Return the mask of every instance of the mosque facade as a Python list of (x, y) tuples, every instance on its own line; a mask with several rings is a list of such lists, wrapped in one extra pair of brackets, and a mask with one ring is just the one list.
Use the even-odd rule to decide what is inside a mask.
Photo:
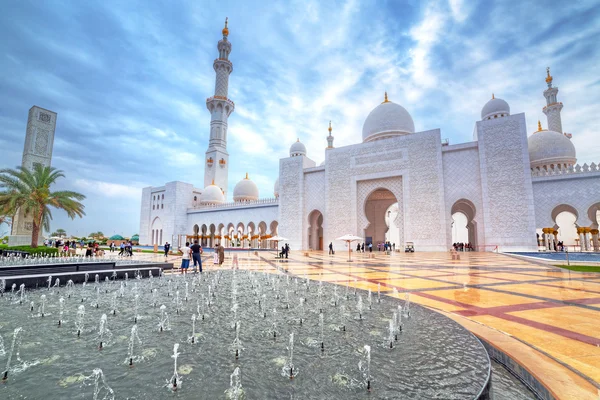
[(143, 189), (140, 222), (140, 243), (149, 245), (170, 242), (176, 246), (186, 240), (198, 239), (204, 246), (211, 247), (220, 242), (226, 247), (269, 248), (274, 246), (273, 237), (283, 237), (292, 249), (326, 249), (331, 241), (338, 250), (345, 244), (335, 239), (346, 234), (360, 236), (367, 243), (393, 242), (399, 250), (407, 242), (413, 242), (416, 249), (422, 251), (447, 251), (452, 245), (452, 214), (463, 213), (467, 220), (468, 241), (478, 251), (536, 251), (542, 246), (552, 250), (560, 228), (556, 221), (559, 213), (567, 211), (575, 215), (577, 232), (582, 249), (598, 251), (598, 216), (600, 212), (600, 166), (593, 164), (578, 165), (571, 135), (563, 131), (561, 117), (562, 104), (557, 99), (558, 90), (547, 70), (544, 113), (547, 117), (547, 130), (539, 122), (537, 131), (528, 136), (524, 113), (511, 114), (508, 102), (494, 96), (482, 107), (481, 120), (476, 121), (471, 142), (456, 144), (443, 143), (440, 128), (416, 132), (413, 119), (405, 108), (384, 96), (384, 101), (371, 111), (362, 128), (362, 143), (336, 148), (330, 123), (324, 162), (320, 165), (309, 158), (305, 146), (299, 140), (291, 145), (288, 157), (280, 160), (279, 173), (272, 196), (260, 197), (258, 189), (248, 174), (235, 186), (231, 202), (227, 202), (228, 168), (227, 138), (228, 120), (236, 106), (228, 96), (229, 76), (234, 69), (229, 57), (232, 48), (226, 21), (222, 39), (218, 43), (218, 56), (213, 65), (216, 75), (215, 94), (205, 101), (211, 116), (209, 145), (205, 155), (204, 188), (196, 188), (191, 184), (178, 181)]

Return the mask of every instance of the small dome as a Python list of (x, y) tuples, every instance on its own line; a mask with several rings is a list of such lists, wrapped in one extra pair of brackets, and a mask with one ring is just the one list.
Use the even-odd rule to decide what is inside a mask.
[(276, 179), (274, 186), (274, 195), (277, 199), (279, 196), (279, 178)]
[(544, 130), (540, 130), (528, 137), (528, 146), (531, 168), (549, 168), (553, 166), (559, 167), (570, 166), (576, 164), (576, 151), (574, 146), (570, 139), (565, 135), (555, 131)]
[(200, 197), (200, 203), (206, 205), (217, 204), (221, 204), (225, 202), (224, 196), (222, 191), (219, 187), (215, 185), (213, 180), (213, 183), (205, 188), (204, 189)]
[(296, 140), (298, 141), (294, 143), (290, 148), (290, 157), (298, 156), (302, 155), (306, 155), (306, 148), (304, 144), (299, 141), (299, 139)]
[(257, 200), (259, 196), (258, 187), (253, 181), (249, 179), (248, 174), (246, 174), (246, 177), (236, 184), (233, 194), (233, 200), (236, 202), (241, 202), (252, 201)]
[(487, 102), (482, 109), (481, 114), (481, 119), (483, 120), (497, 118), (506, 116), (510, 115), (510, 108), (507, 102), (502, 99), (496, 98), (492, 94), (492, 99)]
[(407, 134), (414, 133), (415, 129), (413, 119), (406, 109), (400, 105), (387, 100), (387, 95), (386, 93), (385, 101), (372, 110), (364, 122), (362, 133), (363, 138), (363, 142), (367, 142), (391, 136), (403, 135)]
[(117, 234), (112, 236), (108, 239), (111, 240), (125, 240), (123, 239), (125, 238), (120, 235)]

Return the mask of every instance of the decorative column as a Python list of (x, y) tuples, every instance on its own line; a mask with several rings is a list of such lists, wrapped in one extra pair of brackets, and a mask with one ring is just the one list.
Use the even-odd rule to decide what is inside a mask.
[(590, 251), (590, 239), (588, 235), (591, 231), (592, 230), (588, 227), (584, 227), (583, 230), (583, 235), (585, 242), (585, 251)]
[(599, 240), (599, 233), (600, 231), (597, 229), (591, 229), (590, 232), (591, 236), (592, 234), (592, 239), (593, 251), (597, 252), (600, 251)]
[(584, 251), (585, 244), (584, 229), (583, 227), (578, 227), (577, 230), (578, 236), (579, 234), (580, 244), (580, 251)]
[(543, 235), (543, 241), (545, 250), (548, 250), (548, 229), (546, 228), (542, 228)]
[(554, 251), (557, 251), (558, 235), (558, 230), (554, 229), (552, 231), (552, 246)]

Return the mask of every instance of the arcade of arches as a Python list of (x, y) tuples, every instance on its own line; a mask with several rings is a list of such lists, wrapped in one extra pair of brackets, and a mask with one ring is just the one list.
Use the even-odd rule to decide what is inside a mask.
[(590, 206), (587, 211), (587, 220), (591, 221), (590, 226), (583, 226), (585, 218), (581, 218), (576, 208), (567, 204), (562, 204), (557, 206), (552, 210), (551, 215), (554, 225), (550, 227), (545, 227), (537, 230), (537, 234), (538, 246), (547, 250), (558, 250), (558, 243), (561, 242), (565, 247), (574, 246), (573, 250), (586, 251), (600, 251), (599, 230), (598, 230), (600, 219), (600, 202)]
[(278, 235), (278, 221), (273, 221), (269, 224), (263, 221), (258, 223), (250, 222), (247, 224), (240, 222), (236, 224), (232, 223), (225, 224), (221, 223), (217, 224), (203, 224), (200, 226), (197, 224), (193, 226), (192, 233), (185, 236), (186, 241), (198, 240), (202, 246), (211, 248), (220, 243), (227, 248), (266, 249), (275, 249), (277, 244), (269, 239)]

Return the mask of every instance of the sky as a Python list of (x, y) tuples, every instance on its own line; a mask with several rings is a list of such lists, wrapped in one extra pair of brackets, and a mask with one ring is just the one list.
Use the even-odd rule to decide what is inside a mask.
[[(210, 118), (204, 101), (214, 94), (215, 75), (212, 66), (225, 17), (229, 18), (232, 66), (228, 94), (236, 106), (228, 127), (229, 193), (246, 172), (257, 183), (261, 197), (272, 197), (280, 159), (288, 155), (290, 145), (298, 138), (307, 146), (308, 157), (320, 164), (324, 159), (328, 124), (331, 119), (336, 148), (361, 142), (363, 120), (383, 99), (384, 91), (411, 114), (417, 131), (441, 128), (442, 137), (454, 144), (471, 141), (475, 122), (480, 119), (480, 110), (493, 94), (509, 102), (512, 114), (525, 112), (528, 132), (536, 131), (538, 118), (545, 128), (544, 98), (546, 67), (550, 67), (562, 103), (563, 130), (572, 133), (579, 163), (600, 162), (599, 119), (600, 2), (594, 1), (476, 1), (456, 0), (424, 1), (323, 1), (143, 0), (35, 1), (4, 1), (0, 26), (0, 168), (13, 168), (21, 163), (28, 109), (34, 104), (58, 113), (52, 165), (65, 171), (66, 177), (56, 187), (85, 193), (85, 218), (71, 221), (64, 212), (56, 211), (51, 227), (80, 237), (96, 231), (127, 236), (138, 233), (142, 188), (177, 180), (203, 187), (203, 153), (207, 150)], [(7, 226), (0, 226), (0, 235), (7, 231)]]

